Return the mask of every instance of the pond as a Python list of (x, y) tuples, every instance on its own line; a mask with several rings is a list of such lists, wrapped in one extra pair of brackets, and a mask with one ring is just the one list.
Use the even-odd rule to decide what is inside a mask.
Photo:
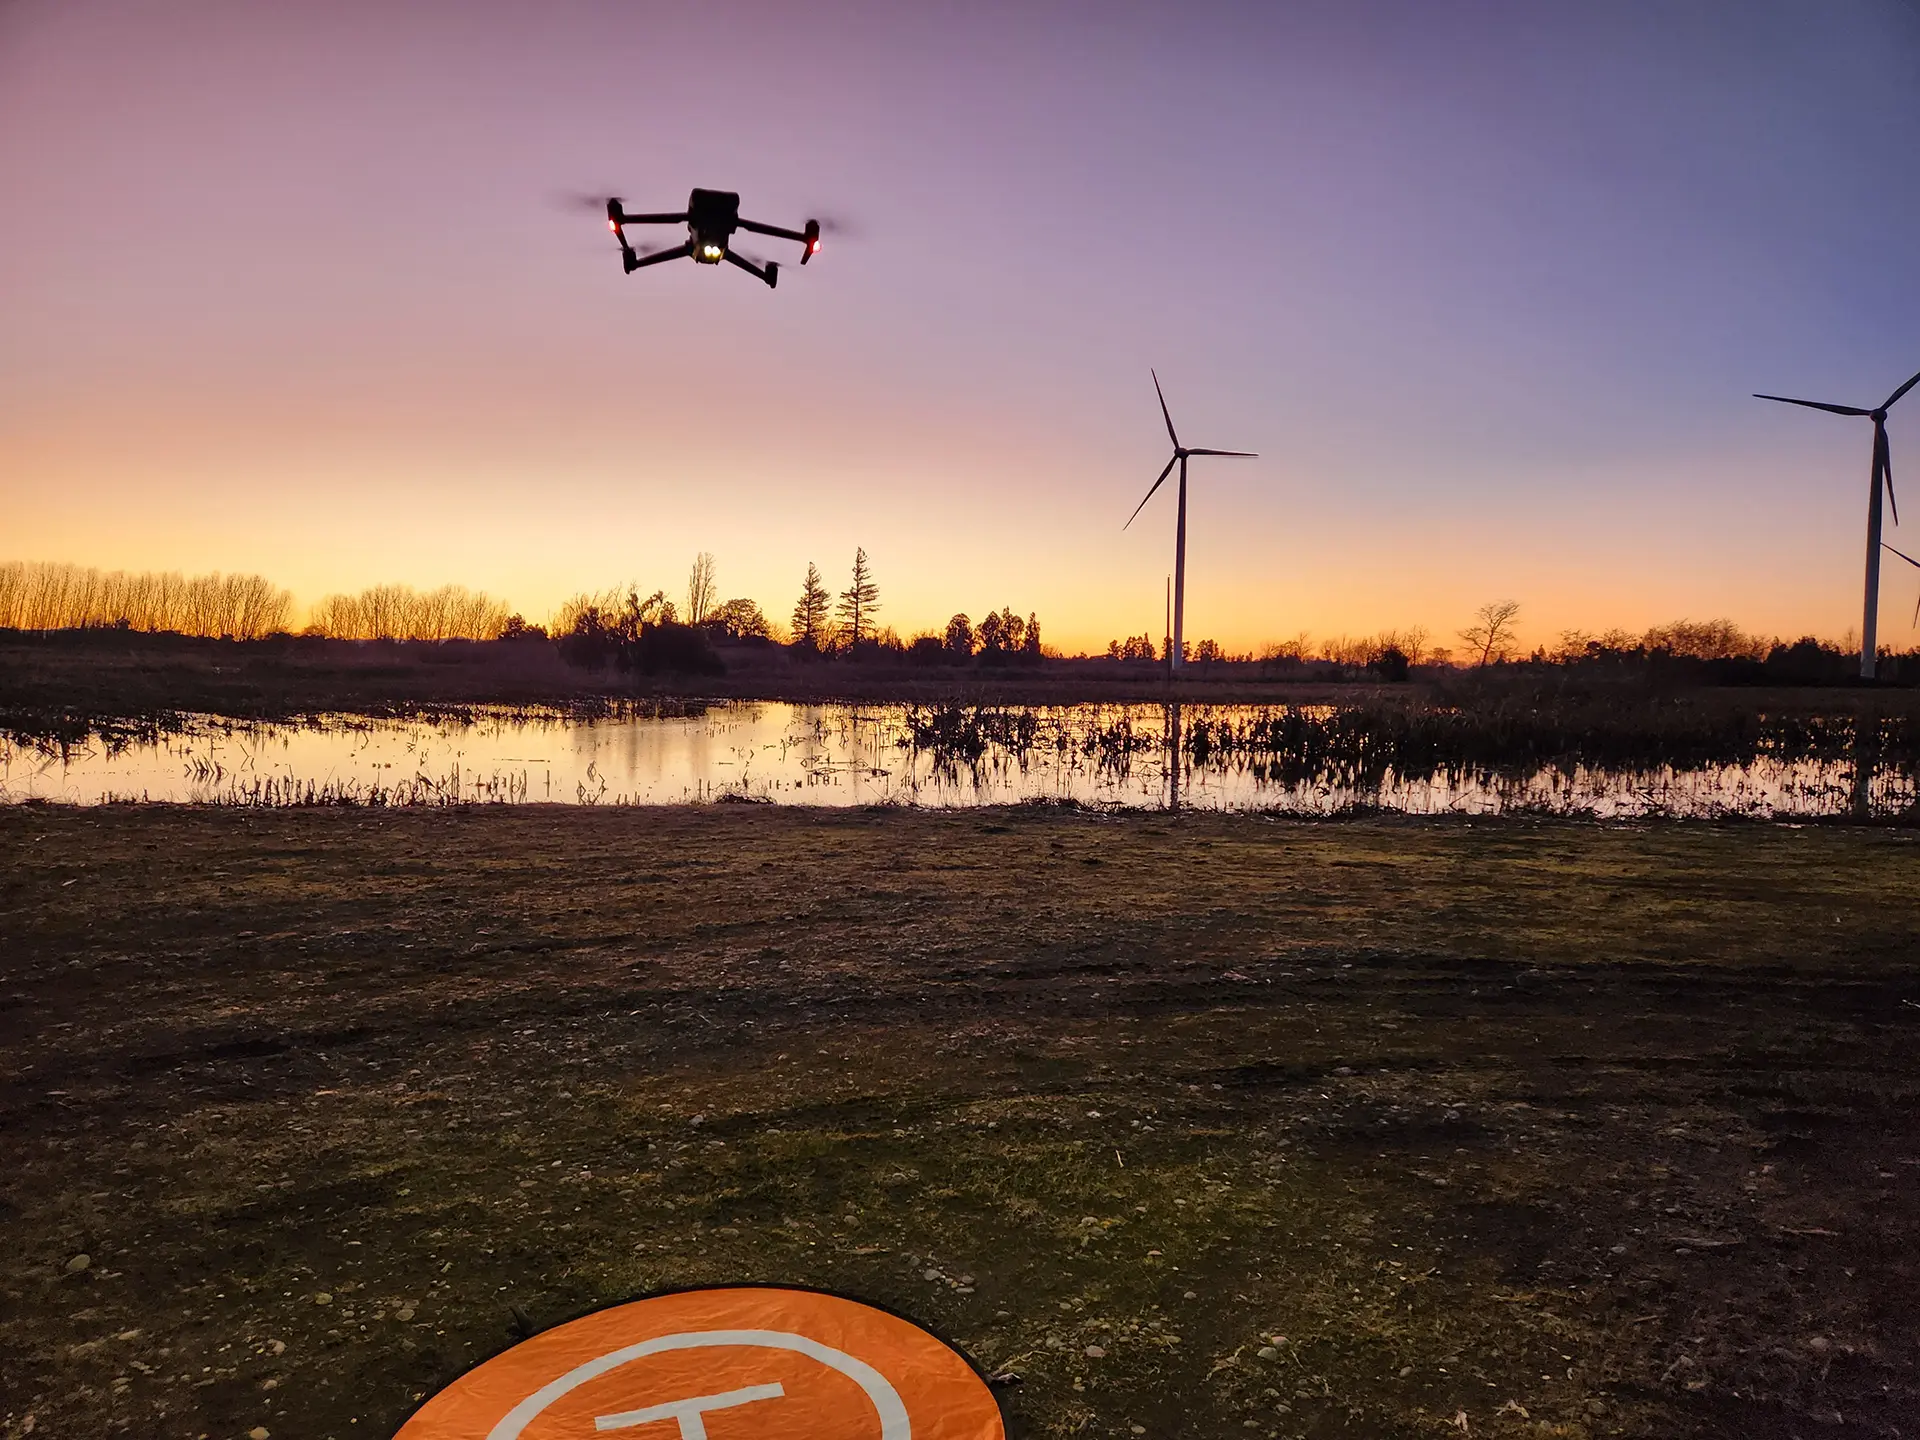
[(179, 731), (128, 743), (59, 747), (0, 740), (0, 802), (428, 805), (481, 802), (625, 805), (744, 801), (833, 806), (891, 804), (949, 807), (1064, 801), (1095, 807), (1254, 810), (1316, 817), (1373, 808), (1412, 814), (1552, 814), (1620, 818), (1792, 818), (1910, 812), (1918, 801), (1913, 765), (1862, 767), (1832, 744), (1791, 746), (1748, 741), (1727, 759), (1690, 753), (1681, 763), (1556, 758), (1550, 763), (1493, 765), (1435, 751), (1431, 740), (1357, 733), (1350, 713), (1317, 707), (1106, 705), (930, 711), (908, 706), (723, 702), (674, 713), (579, 719), (552, 713), (480, 710), (441, 720), (378, 720), (341, 716), (299, 723), (257, 724), (194, 716)]

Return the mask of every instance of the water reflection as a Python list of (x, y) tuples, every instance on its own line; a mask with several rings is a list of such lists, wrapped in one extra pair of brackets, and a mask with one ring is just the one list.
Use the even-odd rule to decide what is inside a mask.
[(1182, 705), (1176, 701), (1165, 705), (1165, 754), (1163, 762), (1166, 769), (1168, 784), (1168, 809), (1174, 811), (1181, 809), (1180, 784), (1186, 756), (1182, 720)]
[(1879, 755), (1880, 724), (1878, 715), (1868, 710), (1856, 720), (1853, 744), (1853, 761), (1850, 814), (1857, 822), (1873, 818), (1874, 783)]
[(1345, 731), (1347, 713), (1168, 704), (922, 712), (901, 706), (714, 705), (700, 714), (591, 720), (487, 711), (456, 724), (341, 718), (309, 725), (254, 725), (202, 718), (184, 733), (114, 750), (98, 744), (50, 753), (0, 741), (0, 801), (45, 799), (84, 804), (118, 800), (265, 805), (336, 803), (390, 805), (465, 803), (666, 804), (745, 800), (836, 806), (890, 804), (958, 806), (1035, 801), (1131, 808), (1261, 809), (1309, 816), (1378, 809), (1417, 814), (1518, 812), (1616, 817), (1875, 817), (1911, 812), (1919, 801), (1908, 745), (1893, 764), (1872, 718), (1802, 748), (1750, 746), (1738, 762), (1606, 768), (1562, 761), (1518, 771), (1443, 759), (1412, 767), (1413, 746), (1392, 750), (1378, 734)]

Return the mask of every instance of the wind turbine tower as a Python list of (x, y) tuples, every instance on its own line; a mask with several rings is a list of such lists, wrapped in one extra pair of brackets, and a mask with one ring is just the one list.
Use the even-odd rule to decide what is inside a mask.
[(1889, 409), (1920, 381), (1918, 373), (1894, 391), (1882, 405), (1872, 410), (1757, 393), (1754, 397), (1812, 408), (1844, 416), (1870, 418), (1874, 427), (1866, 550), (1866, 569), (1860, 676), (1869, 680), (1875, 677), (1877, 649), (1877, 624), (1880, 576), (1883, 485), (1894, 523), (1898, 524), (1897, 500), (1893, 490), (1886, 422)]
[(1127, 529), (1177, 464), (1179, 472), (1175, 567), (1173, 581), (1171, 636), (1169, 651), (1169, 669), (1176, 674), (1185, 664), (1183, 633), (1188, 457), (1201, 455), (1241, 458), (1258, 458), (1253, 452), (1240, 452), (1181, 446), (1155, 373), (1150, 370), (1169, 437), (1174, 447), (1173, 455), (1122, 529)]

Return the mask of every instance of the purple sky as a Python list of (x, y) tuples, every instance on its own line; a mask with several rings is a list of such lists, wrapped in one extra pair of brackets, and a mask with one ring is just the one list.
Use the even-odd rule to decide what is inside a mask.
[[(784, 615), (810, 558), (839, 584), (857, 543), (872, 556), (889, 620), (905, 631), (1004, 604), (1035, 612), (1070, 650), (1159, 626), (1173, 527), (1170, 486), (1124, 535), (1119, 528), (1166, 457), (1147, 367), (1156, 365), (1188, 443), (1258, 450), (1263, 458), (1195, 467), (1187, 634), (1233, 644), (1417, 623), (1448, 633), (1483, 599), (1519, 598), (1527, 636), (1725, 614), (1758, 630), (1838, 634), (1858, 621), (1869, 427), (1748, 399), (1754, 389), (1872, 405), (1920, 366), (1920, 7), (1908, 0), (1781, 3), (707, 5), (0, 0), (0, 465), (8, 558), (268, 573), (306, 599), (383, 580), (485, 587), (538, 618), (571, 591), (628, 581), (678, 590), (696, 550), (717, 554), (722, 588)], [(679, 263), (624, 277), (602, 221), (556, 202), (566, 192), (621, 193), (634, 208), (677, 208), (692, 185), (737, 189), (753, 218), (843, 217), (850, 229), (772, 293), (738, 272)], [(1890, 569), (1882, 636), (1904, 645), (1919, 572)], [(1920, 460), (1920, 398), (1893, 417), (1896, 479)], [(1906, 528), (1920, 554), (1920, 478)]]

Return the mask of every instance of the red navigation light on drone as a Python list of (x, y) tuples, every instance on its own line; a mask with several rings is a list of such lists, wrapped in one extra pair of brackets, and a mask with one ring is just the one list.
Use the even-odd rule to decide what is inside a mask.
[[(626, 212), (618, 196), (605, 201), (609, 227), (620, 245), (625, 271), (687, 257), (701, 264), (729, 263), (754, 275), (771, 287), (777, 285), (778, 262), (760, 262), (734, 252), (731, 239), (737, 229), (802, 243), (802, 266), (819, 250), (820, 222), (809, 219), (801, 232), (740, 218), (738, 193), (693, 189), (684, 212), (635, 214)], [(688, 237), (684, 244), (646, 253), (637, 252), (624, 233), (625, 226), (685, 224)]]

